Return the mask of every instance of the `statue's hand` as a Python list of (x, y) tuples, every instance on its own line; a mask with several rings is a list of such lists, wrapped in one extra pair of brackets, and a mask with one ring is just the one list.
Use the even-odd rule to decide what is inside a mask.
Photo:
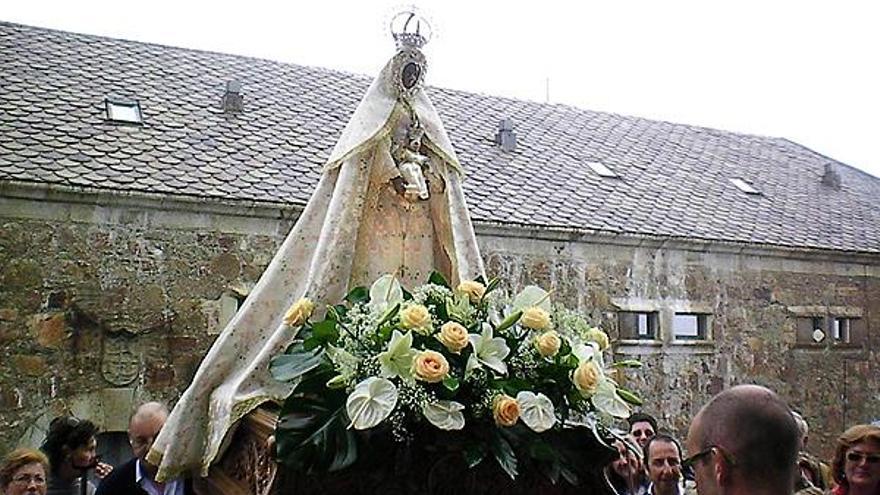
[(401, 176), (398, 176), (392, 179), (391, 178), (391, 183), (397, 193), (402, 196), (405, 195), (406, 189), (406, 183)]

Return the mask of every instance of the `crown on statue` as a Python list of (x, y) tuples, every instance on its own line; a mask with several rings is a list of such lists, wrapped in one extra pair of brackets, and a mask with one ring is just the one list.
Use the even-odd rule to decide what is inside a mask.
[(425, 18), (413, 10), (408, 10), (397, 13), (392, 19), (390, 25), (390, 29), (398, 49), (413, 48), (420, 49), (430, 41), (432, 32), (430, 25)]

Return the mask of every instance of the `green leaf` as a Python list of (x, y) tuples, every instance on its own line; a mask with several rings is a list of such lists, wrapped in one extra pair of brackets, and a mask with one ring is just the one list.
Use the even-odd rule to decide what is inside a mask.
[(428, 283), (439, 285), (447, 288), (451, 288), (448, 282), (444, 276), (440, 273), (434, 270), (428, 278)]
[(511, 327), (518, 322), (522, 315), (522, 311), (515, 311), (506, 317), (499, 325), (496, 329), (499, 333)]
[(500, 433), (496, 428), (491, 436), (490, 441), (490, 449), (495, 459), (504, 471), (511, 479), (515, 479), (517, 475), (517, 459), (514, 451), (509, 442)]
[[(275, 433), (277, 444), (276, 456), (279, 462), (297, 469), (312, 473), (324, 473), (343, 469), (353, 464), (357, 458), (357, 440), (354, 432), (346, 428), (345, 399), (347, 395), (344, 390), (328, 390), (322, 386), (331, 374), (328, 372), (310, 373), (297, 389), (285, 402), (280, 413)], [(317, 389), (321, 393), (307, 393)]]
[(470, 444), (465, 446), (463, 453), (464, 458), (469, 468), (473, 468), (482, 462), (485, 458), (487, 451), (484, 444)]
[(324, 359), (324, 349), (318, 349), (311, 351), (295, 352), (276, 356), (270, 362), (269, 368), (270, 372), (275, 379), (280, 381), (287, 382), (300, 378), (304, 374), (318, 367)]
[(484, 297), (493, 291), (500, 286), (501, 281), (498, 277), (491, 279), (486, 287), (486, 289), (483, 297)]
[(617, 361), (612, 364), (612, 367), (617, 368), (640, 368), (644, 365), (640, 361), (632, 359)]
[(446, 376), (442, 382), (445, 388), (450, 391), (455, 392), (459, 387), (459, 380), (451, 376)]
[(346, 295), (344, 299), (351, 304), (355, 304), (369, 301), (369, 292), (367, 288), (362, 286), (354, 288)]
[(337, 328), (337, 321), (328, 319), (314, 324), (313, 327), (313, 337), (319, 341), (321, 345), (331, 344), (335, 344), (338, 339), (339, 335)]
[(625, 401), (629, 403), (634, 405), (639, 406), (643, 405), (643, 400), (635, 394), (628, 390), (618, 386), (616, 391), (617, 395)]
[(377, 327), (380, 327), (390, 321), (399, 313), (401, 306), (399, 302), (392, 307), (387, 310), (379, 322), (378, 321)]

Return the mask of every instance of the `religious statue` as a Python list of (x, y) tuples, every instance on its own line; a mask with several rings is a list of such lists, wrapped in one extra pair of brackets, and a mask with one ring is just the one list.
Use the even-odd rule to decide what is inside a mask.
[(427, 41), (419, 29), (407, 31), (408, 19), (403, 30), (394, 33), (398, 50), (370, 86), (335, 145), (312, 197), (244, 304), (215, 341), (149, 452), (148, 459), (159, 467), (158, 480), (171, 479), (187, 471), (206, 476), (210, 465), (220, 454), (232, 425), (265, 401), (282, 402), (293, 391), (293, 384), (275, 381), (268, 372), (268, 361), (288, 347), (296, 335), (282, 319), (292, 303), (306, 296), (317, 303), (319, 310), (342, 299), (350, 288), (368, 285), (382, 274), (393, 274), (405, 286), (421, 285), (435, 269), (454, 285), (485, 274), (461, 185), (464, 172), (441, 121), (423, 87), (426, 63), (420, 48)]

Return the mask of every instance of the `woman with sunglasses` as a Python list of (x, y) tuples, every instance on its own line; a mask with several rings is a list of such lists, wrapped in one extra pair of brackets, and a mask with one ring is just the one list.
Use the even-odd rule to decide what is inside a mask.
[(90, 421), (68, 416), (63, 416), (54, 419), (50, 424), (48, 433), (41, 448), (49, 458), (51, 469), (49, 476), (47, 495), (93, 495), (96, 487), (87, 479), (84, 492), (80, 483), (88, 469), (96, 469), (96, 474), (100, 477), (106, 476), (112, 468), (108, 465), (98, 462), (96, 453), (98, 428)]
[(49, 462), (46, 456), (41, 451), (25, 448), (18, 448), (9, 453), (0, 464), (0, 495), (21, 495), (30, 494), (47, 495), (47, 477)]
[(832, 491), (832, 495), (880, 495), (880, 426), (870, 425), (856, 425), (845, 431), (838, 439), (837, 445), (832, 463), (832, 474), (837, 485)]

